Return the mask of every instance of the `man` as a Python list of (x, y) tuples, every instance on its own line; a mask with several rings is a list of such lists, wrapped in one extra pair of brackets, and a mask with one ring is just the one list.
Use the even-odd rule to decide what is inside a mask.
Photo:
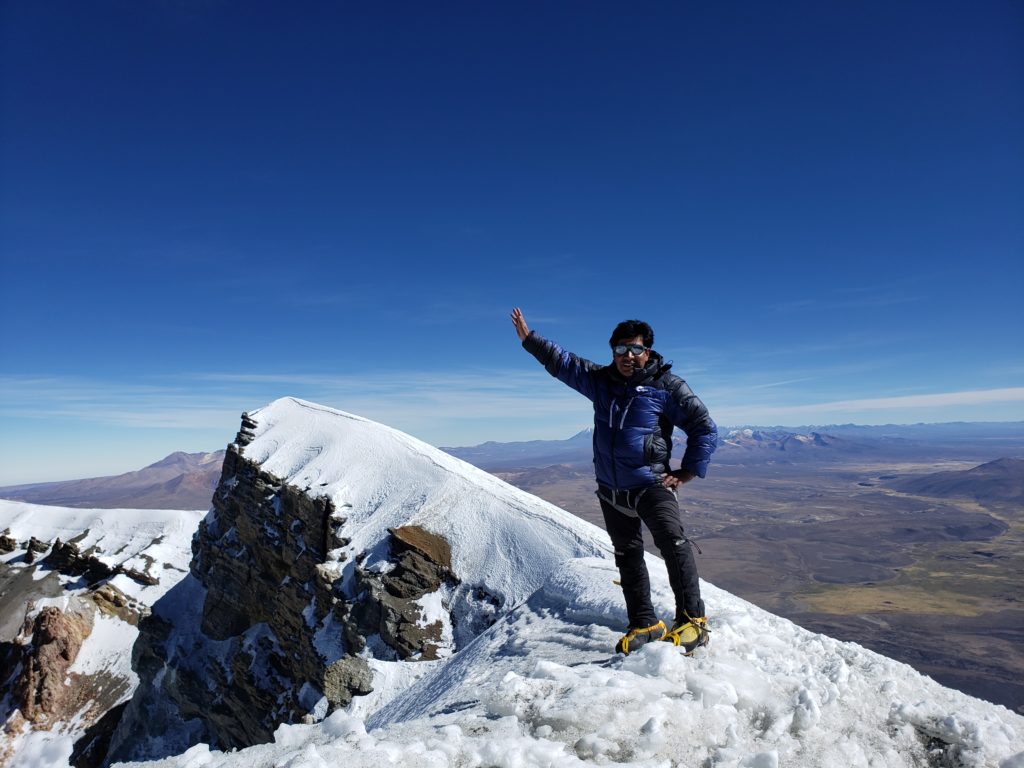
[[(706, 474), (708, 462), (717, 445), (717, 429), (706, 408), (682, 379), (669, 372), (671, 365), (652, 349), (654, 337), (650, 325), (637, 319), (620, 322), (611, 335), (612, 364), (603, 366), (576, 356), (530, 330), (519, 307), (510, 314), (522, 346), (536, 357), (549, 373), (593, 401), (595, 414), (594, 461), (600, 503), (620, 574), (629, 625), (615, 650), (626, 654), (649, 641), (663, 639), (682, 647), (688, 654), (709, 641), (706, 614), (700, 594), (698, 572), (689, 540), (685, 536), (676, 494), (678, 487)], [(641, 522), (648, 527), (665, 563), (676, 604), (673, 625), (668, 631), (654, 611), (644, 556)], [(687, 445), (678, 470), (669, 467), (673, 430), (677, 426), (687, 434)]]

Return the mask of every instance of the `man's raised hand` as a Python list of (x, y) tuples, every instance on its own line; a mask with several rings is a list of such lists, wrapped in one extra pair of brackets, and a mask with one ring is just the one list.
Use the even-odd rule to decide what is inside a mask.
[(520, 308), (515, 307), (510, 315), (518, 337), (521, 342), (526, 339), (530, 332), (522, 312)]

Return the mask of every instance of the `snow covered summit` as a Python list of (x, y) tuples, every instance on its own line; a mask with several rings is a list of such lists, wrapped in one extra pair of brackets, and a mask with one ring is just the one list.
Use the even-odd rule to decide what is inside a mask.
[[(117, 759), (163, 759), (146, 765), (174, 766), (323, 768), (328, 765), (505, 766), (635, 765), (640, 766), (1024, 766), (1024, 717), (941, 686), (904, 665), (849, 643), (811, 633), (706, 583), (712, 642), (689, 659), (669, 644), (654, 643), (625, 658), (610, 652), (627, 621), (605, 532), (407, 435), (362, 418), (288, 397), (244, 416), (242, 430), (228, 451), (213, 507), (194, 538), (191, 572), (155, 604), (132, 655), (141, 682), (114, 736), (111, 755)], [(655, 604), (667, 617), (674, 605), (661, 561), (649, 556)]]

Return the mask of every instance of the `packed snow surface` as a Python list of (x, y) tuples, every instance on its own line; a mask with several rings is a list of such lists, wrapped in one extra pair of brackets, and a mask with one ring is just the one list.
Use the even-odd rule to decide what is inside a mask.
[[(576, 766), (589, 765), (770, 767), (775, 766), (1024, 766), (1022, 718), (1006, 710), (943, 687), (905, 666), (857, 646), (812, 633), (708, 585), (707, 598), (714, 606), (712, 644), (688, 659), (668, 643), (653, 643), (626, 657), (610, 655), (622, 619), (614, 566), (605, 559), (583, 558), (565, 562), (534, 595), (451, 659), (428, 664), (392, 664), (427, 669), (413, 682), (376, 675), (375, 686), (409, 685), (371, 714), (360, 708), (360, 699), (318, 724), (281, 726), (273, 743), (224, 754), (199, 745), (180, 756), (137, 766), (189, 768), (301, 768), (405, 766)], [(666, 609), (672, 602), (664, 579), (654, 576), (657, 602)]]

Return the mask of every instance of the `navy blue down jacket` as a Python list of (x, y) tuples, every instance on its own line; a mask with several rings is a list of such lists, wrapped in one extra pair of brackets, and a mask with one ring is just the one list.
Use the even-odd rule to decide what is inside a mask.
[(671, 366), (657, 353), (651, 350), (647, 365), (627, 379), (612, 365), (600, 365), (572, 354), (532, 331), (523, 342), (523, 347), (539, 360), (550, 374), (590, 399), (594, 404), (595, 424), (593, 441), (595, 472), (598, 483), (614, 490), (634, 489), (654, 485), (669, 469), (673, 428), (678, 427), (687, 434), (687, 444), (680, 466), (704, 478), (711, 455), (717, 446), (717, 428), (707, 409), (682, 378), (668, 372)]

